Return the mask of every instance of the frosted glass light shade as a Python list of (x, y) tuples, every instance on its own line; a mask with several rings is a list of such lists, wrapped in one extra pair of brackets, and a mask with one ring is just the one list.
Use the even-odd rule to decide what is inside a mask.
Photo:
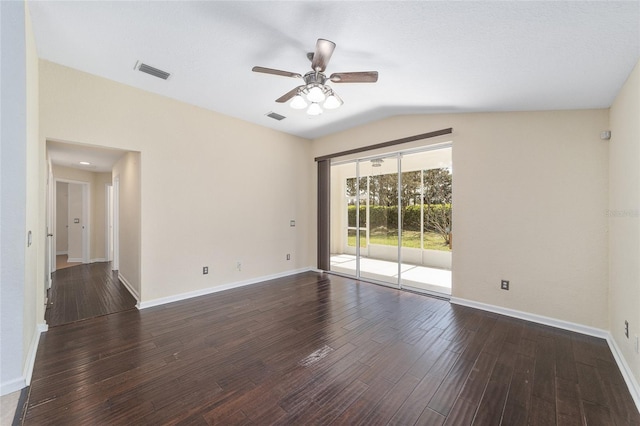
[(325, 100), (325, 95), (323, 91), (320, 87), (316, 86), (313, 86), (309, 91), (307, 95), (307, 98), (310, 102), (317, 103), (321, 102)]
[(298, 95), (295, 96), (290, 104), (291, 107), (295, 109), (303, 109), (307, 107), (307, 104), (302, 96), (298, 94)]
[(335, 109), (339, 107), (343, 104), (343, 102), (337, 95), (333, 94), (331, 94), (326, 100), (323, 105), (325, 109)]
[(308, 115), (316, 116), (322, 114), (322, 109), (319, 104), (314, 102), (314, 103), (311, 104), (308, 109), (307, 112)]

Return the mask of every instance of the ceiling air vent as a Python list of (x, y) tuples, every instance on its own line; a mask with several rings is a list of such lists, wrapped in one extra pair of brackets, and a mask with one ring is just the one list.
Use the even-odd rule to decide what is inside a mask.
[(286, 118), (286, 117), (281, 115), (274, 112), (270, 112), (266, 114), (266, 116), (276, 120), (280, 121)]
[(134, 68), (140, 71), (159, 78), (166, 80), (170, 77), (170, 73), (156, 68), (138, 61)]

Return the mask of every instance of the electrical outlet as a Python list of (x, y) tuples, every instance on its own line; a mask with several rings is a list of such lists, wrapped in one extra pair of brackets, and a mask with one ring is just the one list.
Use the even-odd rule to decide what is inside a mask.
[(241, 271), (242, 267), (242, 265), (240, 261), (238, 261), (236, 266), (238, 271)]
[(625, 330), (624, 332), (627, 339), (628, 337), (629, 339), (629, 324), (627, 320), (626, 319), (624, 323), (625, 325), (624, 331)]
[(290, 227), (294, 227), (296, 226), (295, 224), (295, 220), (290, 220)]
[(509, 290), (509, 281), (507, 280), (501, 280), (501, 289), (504, 290)]
[(205, 275), (208, 274), (209, 270), (207, 266), (204, 266), (203, 269), (202, 273)]
[(290, 260), (291, 259), (291, 255), (289, 254), (286, 255), (286, 260)]

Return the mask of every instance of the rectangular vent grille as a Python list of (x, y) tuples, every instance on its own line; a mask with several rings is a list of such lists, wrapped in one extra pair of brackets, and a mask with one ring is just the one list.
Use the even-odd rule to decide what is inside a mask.
[(286, 118), (286, 117), (281, 115), (274, 112), (270, 112), (265, 115), (276, 120), (280, 121)]
[(170, 77), (170, 73), (140, 62), (139, 61), (136, 67), (139, 71), (140, 71), (159, 78), (166, 80)]

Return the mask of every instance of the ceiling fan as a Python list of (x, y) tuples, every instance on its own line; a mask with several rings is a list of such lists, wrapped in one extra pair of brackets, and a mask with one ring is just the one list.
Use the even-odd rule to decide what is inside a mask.
[(378, 71), (332, 73), (328, 78), (324, 72), (336, 46), (333, 42), (323, 39), (317, 39), (315, 52), (308, 52), (307, 57), (311, 62), (311, 70), (303, 75), (291, 72), (257, 66), (253, 67), (251, 71), (295, 78), (300, 78), (304, 80), (304, 84), (293, 89), (275, 100), (279, 103), (284, 103), (292, 99), (290, 106), (295, 109), (302, 109), (307, 108), (307, 115), (321, 115), (324, 109), (334, 109), (340, 107), (343, 103), (342, 99), (326, 83), (330, 81), (334, 83), (375, 83), (378, 78)]

